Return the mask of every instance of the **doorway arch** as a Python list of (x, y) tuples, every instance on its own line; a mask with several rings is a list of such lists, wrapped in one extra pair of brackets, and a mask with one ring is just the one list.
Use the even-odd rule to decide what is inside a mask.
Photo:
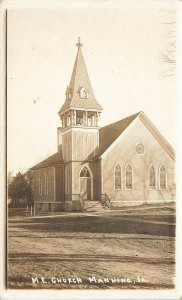
[(89, 167), (85, 166), (83, 166), (80, 171), (79, 174), (79, 190), (80, 194), (83, 198), (85, 200), (93, 200), (93, 177), (92, 172)]

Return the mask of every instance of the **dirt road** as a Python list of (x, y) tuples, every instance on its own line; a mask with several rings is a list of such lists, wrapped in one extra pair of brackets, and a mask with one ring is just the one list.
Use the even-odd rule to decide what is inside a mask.
[(148, 210), (138, 213), (130, 211), (127, 213), (115, 212), (103, 214), (64, 214), (60, 216), (35, 218), (27, 218), (9, 219), (9, 226), (8, 251), (9, 252), (8, 275), (9, 288), (49, 288), (70, 289), (74, 288), (105, 289), (124, 289), (128, 288), (135, 289), (139, 288), (146, 289), (168, 289), (174, 287), (173, 277), (174, 279), (175, 262), (174, 258), (175, 252), (175, 220), (174, 211), (170, 209), (166, 211), (159, 208), (156, 214), (152, 209), (150, 214)]

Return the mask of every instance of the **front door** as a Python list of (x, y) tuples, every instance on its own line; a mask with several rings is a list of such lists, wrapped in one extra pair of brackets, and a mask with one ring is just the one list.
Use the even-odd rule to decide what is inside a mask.
[(80, 178), (80, 193), (82, 196), (84, 200), (91, 200), (91, 178)]
[(80, 173), (80, 193), (84, 200), (91, 200), (92, 198), (92, 179), (90, 175), (90, 173), (87, 167), (85, 166)]

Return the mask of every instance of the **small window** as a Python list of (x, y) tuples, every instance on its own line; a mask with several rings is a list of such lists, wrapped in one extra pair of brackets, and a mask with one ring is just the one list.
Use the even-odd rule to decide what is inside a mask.
[(159, 169), (159, 180), (160, 190), (166, 190), (166, 169), (164, 165), (161, 165)]
[(87, 99), (88, 98), (88, 94), (87, 90), (83, 87), (82, 89), (81, 87), (80, 93), (80, 97), (84, 99)]
[(115, 189), (121, 189), (121, 168), (119, 164), (117, 164), (114, 168), (114, 185)]
[(80, 177), (90, 177), (90, 173), (87, 167), (86, 166), (81, 170), (80, 175)]
[(131, 190), (132, 188), (132, 168), (130, 164), (129, 163), (126, 167), (125, 173), (126, 181), (126, 188), (127, 190)]
[(48, 195), (48, 172), (46, 172), (45, 175), (45, 195)]
[(86, 90), (83, 90), (83, 98), (87, 98), (87, 94)]
[(42, 195), (42, 175), (40, 175), (39, 180), (39, 195)]
[(149, 188), (153, 190), (155, 190), (156, 186), (156, 178), (155, 169), (153, 165), (151, 165), (149, 169)]

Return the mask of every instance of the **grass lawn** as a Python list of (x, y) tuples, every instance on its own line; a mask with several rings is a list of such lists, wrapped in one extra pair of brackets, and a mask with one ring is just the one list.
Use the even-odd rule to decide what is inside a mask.
[[(146, 289), (169, 289), (174, 288), (175, 262), (175, 206), (171, 204), (164, 208), (160, 206), (156, 208), (131, 209), (127, 208), (122, 211), (112, 211), (100, 214), (88, 213), (63, 213), (59, 216), (27, 218), (19, 217), (10, 218), (8, 228), (8, 287), (12, 289), (35, 288), (80, 289), (113, 289), (135, 289), (139, 288)], [(38, 278), (37, 283), (32, 283), (32, 278)], [(41, 277), (45, 278), (46, 283), (42, 282)], [(92, 277), (92, 283), (88, 280)]]

